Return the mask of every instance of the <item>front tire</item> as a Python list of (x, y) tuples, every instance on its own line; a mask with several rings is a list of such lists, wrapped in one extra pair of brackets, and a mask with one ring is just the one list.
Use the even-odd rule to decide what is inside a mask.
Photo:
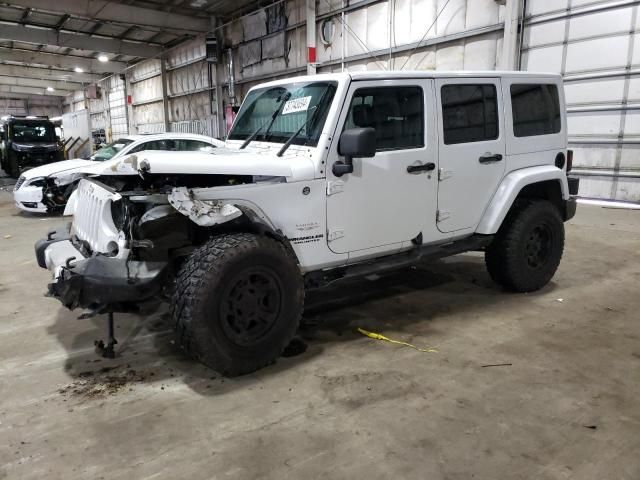
[(486, 249), (485, 260), (489, 274), (494, 281), (515, 292), (529, 292), (538, 290), (547, 284), (554, 275), (558, 267), (563, 253), (564, 243), (564, 225), (557, 207), (545, 200), (527, 200), (523, 199), (516, 202), (507, 216), (491, 244)]
[(225, 375), (233, 376), (250, 373), (274, 362), (295, 335), (301, 318), (304, 301), (304, 287), (301, 273), (295, 259), (282, 244), (271, 238), (247, 233), (234, 233), (214, 237), (193, 253), (181, 266), (176, 279), (176, 287), (172, 303), (172, 312), (177, 342), (189, 356)]
[(7, 172), (12, 178), (17, 179), (19, 178), (21, 172), (20, 171), (20, 167), (17, 159), (9, 157), (8, 162), (8, 172)]

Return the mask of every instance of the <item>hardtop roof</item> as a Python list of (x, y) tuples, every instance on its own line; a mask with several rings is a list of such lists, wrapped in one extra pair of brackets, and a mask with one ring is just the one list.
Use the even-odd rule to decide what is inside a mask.
[(423, 79), (454, 78), (516, 78), (521, 79), (534, 78), (538, 79), (542, 78), (554, 81), (562, 81), (561, 74), (546, 72), (502, 71), (445, 71), (423, 70), (412, 71), (410, 70), (393, 71), (377, 70), (375, 71), (368, 71), (333, 73), (299, 76), (289, 77), (259, 84), (252, 88), (258, 88), (293, 83), (317, 82), (326, 81), (350, 81), (380, 80)]

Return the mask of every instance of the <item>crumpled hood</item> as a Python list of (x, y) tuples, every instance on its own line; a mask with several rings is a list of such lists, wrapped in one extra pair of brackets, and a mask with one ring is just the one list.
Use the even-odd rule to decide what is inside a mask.
[(48, 164), (37, 167), (25, 171), (21, 174), (27, 179), (30, 179), (38, 177), (56, 176), (64, 172), (65, 175), (71, 173), (81, 167), (86, 167), (94, 164), (97, 162), (81, 159), (70, 159), (72, 160), (61, 161)]
[(94, 165), (78, 169), (78, 173), (85, 173), (89, 175), (138, 175), (140, 170), (144, 165), (144, 170), (151, 174), (210, 174), (287, 177), (293, 181), (314, 179), (314, 167), (310, 157), (294, 153), (278, 157), (273, 153), (251, 150), (241, 150), (222, 148), (217, 148), (210, 153), (200, 152), (166, 151), (145, 151), (120, 157)]

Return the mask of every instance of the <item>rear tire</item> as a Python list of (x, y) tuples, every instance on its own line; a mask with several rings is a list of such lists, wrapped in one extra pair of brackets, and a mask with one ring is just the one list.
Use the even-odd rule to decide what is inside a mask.
[(489, 274), (494, 281), (515, 292), (529, 292), (537, 290), (546, 285), (554, 275), (559, 265), (563, 253), (564, 243), (564, 225), (558, 208), (547, 200), (517, 200), (505, 219), (494, 239), (485, 251), (485, 260)]
[(282, 244), (268, 237), (245, 233), (234, 233), (214, 237), (193, 253), (181, 266), (177, 275), (172, 304), (172, 313), (178, 345), (191, 357), (225, 375), (233, 376), (250, 373), (274, 362), (293, 338), (298, 328), (304, 304), (304, 287), (301, 273), (295, 259)]

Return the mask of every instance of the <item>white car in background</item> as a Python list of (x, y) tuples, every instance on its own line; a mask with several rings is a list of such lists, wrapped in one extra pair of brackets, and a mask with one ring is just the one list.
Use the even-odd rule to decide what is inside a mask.
[(218, 147), (223, 147), (225, 142), (203, 135), (180, 133), (164, 133), (145, 135), (125, 135), (99, 149), (89, 160), (79, 159), (74, 159), (48, 164), (22, 172), (14, 188), (14, 199), (16, 207), (24, 211), (40, 213), (46, 213), (63, 210), (70, 192), (67, 187), (75, 180), (74, 173), (78, 172), (86, 167), (134, 153), (151, 150), (170, 151), (193, 151), (206, 152)]

